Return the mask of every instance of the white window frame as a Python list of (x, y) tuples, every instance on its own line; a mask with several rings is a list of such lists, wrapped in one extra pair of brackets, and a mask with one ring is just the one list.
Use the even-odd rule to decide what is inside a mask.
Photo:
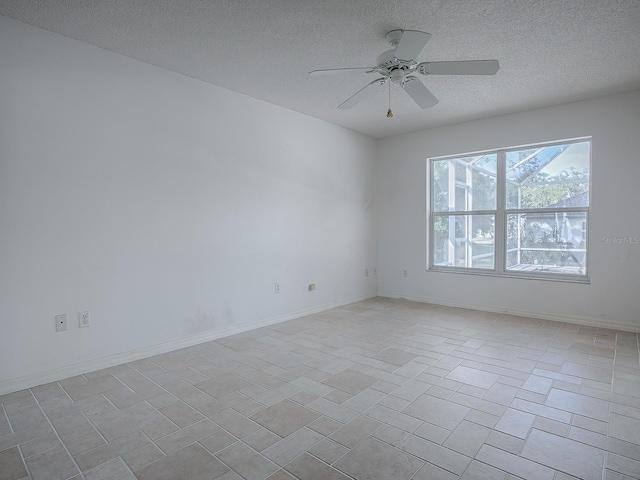
[[(427, 253), (427, 270), (438, 272), (456, 273), (557, 281), (579, 283), (590, 283), (590, 255), (588, 250), (590, 243), (590, 212), (593, 180), (591, 164), (592, 137), (588, 136), (541, 143), (530, 144), (427, 158), (427, 203), (426, 207)], [(510, 151), (570, 144), (589, 142), (589, 203), (587, 207), (540, 208), (529, 209), (506, 209), (506, 154)], [(507, 259), (507, 231), (506, 226), (507, 216), (515, 214), (574, 213), (585, 213), (586, 229), (585, 266), (585, 274), (550, 273), (510, 270), (506, 269)], [(434, 212), (433, 170), (435, 161), (484, 155), (497, 154), (496, 191), (496, 210), (479, 210)], [(434, 264), (434, 221), (437, 216), (471, 215), (495, 214), (494, 255), (494, 269), (437, 265)]]

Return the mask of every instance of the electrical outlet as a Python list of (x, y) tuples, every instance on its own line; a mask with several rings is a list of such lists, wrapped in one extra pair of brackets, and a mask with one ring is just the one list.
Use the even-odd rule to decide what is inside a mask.
[(406, 277), (408, 277), (408, 271), (406, 270), (403, 271), (403, 276)]
[(280, 293), (280, 285), (277, 283), (275, 283), (275, 289), (274, 293), (276, 294)]
[(61, 314), (55, 316), (55, 331), (57, 332), (66, 331), (67, 329), (67, 314)]
[(369, 275), (369, 269), (367, 268), (365, 268), (365, 277), (368, 277)]
[(78, 314), (79, 326), (80, 328), (87, 327), (91, 325), (90, 317), (90, 313), (89, 311), (85, 311), (83, 312), (79, 312)]

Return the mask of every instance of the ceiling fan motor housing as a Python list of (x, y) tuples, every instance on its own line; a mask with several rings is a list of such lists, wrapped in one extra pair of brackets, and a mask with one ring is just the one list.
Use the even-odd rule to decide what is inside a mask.
[(376, 61), (377, 67), (384, 69), (388, 69), (397, 66), (398, 62), (395, 56), (395, 48), (390, 50), (386, 51), (379, 55)]

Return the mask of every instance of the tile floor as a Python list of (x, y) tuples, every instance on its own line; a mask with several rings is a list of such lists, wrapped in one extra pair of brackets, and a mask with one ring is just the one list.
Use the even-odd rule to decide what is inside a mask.
[(0, 397), (0, 480), (107, 480), (219, 479), (322, 480), (530, 479), (537, 480), (599, 479), (614, 480), (640, 478), (640, 369), (638, 334), (379, 298), (284, 323)]

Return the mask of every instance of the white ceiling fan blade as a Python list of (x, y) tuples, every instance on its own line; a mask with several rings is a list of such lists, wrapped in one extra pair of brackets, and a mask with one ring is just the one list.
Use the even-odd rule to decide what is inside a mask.
[(404, 30), (396, 49), (395, 55), (398, 59), (407, 60), (415, 60), (431, 37), (430, 33), (412, 30)]
[(347, 109), (352, 107), (362, 100), (370, 91), (369, 87), (375, 84), (381, 84), (382, 81), (384, 81), (384, 78), (379, 78), (368, 84), (350, 97), (344, 102), (337, 107), (340, 109)]
[(418, 70), (421, 74), (442, 75), (492, 75), (496, 74), (499, 68), (499, 62), (496, 60), (473, 60), (471, 61), (453, 61), (431, 62), (423, 62), (418, 65)]
[(431, 107), (437, 104), (439, 101), (420, 80), (413, 76), (410, 76), (402, 86), (409, 96), (423, 109)]
[(308, 75), (313, 76), (329, 75), (337, 73), (346, 73), (356, 71), (371, 71), (375, 67), (352, 67), (348, 68), (323, 69), (310, 71)]

